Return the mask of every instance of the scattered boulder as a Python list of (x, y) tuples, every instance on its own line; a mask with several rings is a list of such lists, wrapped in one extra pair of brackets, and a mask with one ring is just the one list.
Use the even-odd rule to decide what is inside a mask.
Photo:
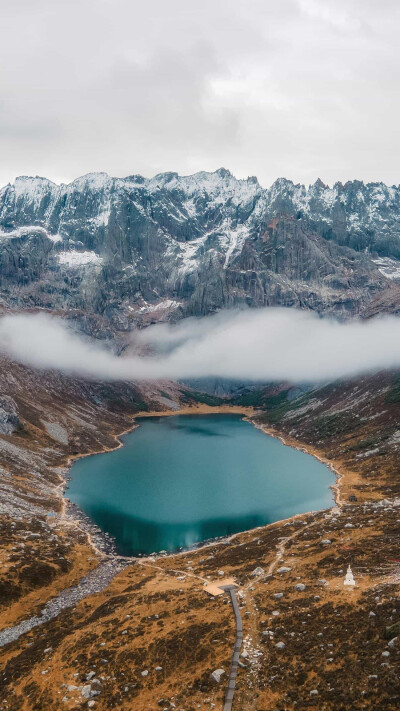
[(219, 683), (221, 679), (222, 675), (226, 674), (224, 669), (217, 669), (211, 673), (211, 678), (217, 683)]
[(279, 650), (283, 650), (286, 646), (284, 642), (279, 642), (274, 646)]
[(292, 568), (283, 566), (284, 567), (280, 567), (277, 571), (277, 573), (281, 574), (282, 573), (287, 573), (291, 571), (291, 569)]
[(251, 577), (255, 577), (257, 576), (264, 575), (264, 569), (261, 567), (256, 567), (251, 574)]
[(101, 683), (99, 679), (93, 679), (90, 683), (83, 686), (81, 692), (82, 698), (89, 699), (100, 694), (101, 692)]
[(306, 589), (306, 585), (302, 583), (299, 583), (295, 585), (295, 589), (300, 592), (302, 592)]

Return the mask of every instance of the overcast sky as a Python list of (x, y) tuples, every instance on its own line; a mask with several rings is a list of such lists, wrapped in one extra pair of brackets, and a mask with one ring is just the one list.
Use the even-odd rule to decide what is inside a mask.
[(137, 173), (149, 176), (169, 169), (183, 174), (226, 167), (239, 177), (256, 175), (265, 187), (281, 175), (307, 184), (320, 177), (327, 183), (355, 178), (399, 184), (400, 52), (400, 1), (394, 0), (167, 0), (19, 0), (2, 4), (0, 40), (0, 185), (22, 174), (44, 175), (56, 181), (69, 181), (84, 173), (103, 170), (117, 177)]

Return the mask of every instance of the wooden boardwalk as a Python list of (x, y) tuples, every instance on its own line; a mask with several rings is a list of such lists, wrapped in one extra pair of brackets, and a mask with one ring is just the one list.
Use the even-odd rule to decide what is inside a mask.
[(224, 706), (223, 711), (231, 711), (233, 702), (239, 663), (240, 652), (243, 640), (243, 632), (242, 621), (238, 604), (235, 593), (236, 585), (220, 586), (228, 592), (229, 592), (235, 616), (236, 624), (236, 637), (232, 655), (227, 688), (224, 701)]

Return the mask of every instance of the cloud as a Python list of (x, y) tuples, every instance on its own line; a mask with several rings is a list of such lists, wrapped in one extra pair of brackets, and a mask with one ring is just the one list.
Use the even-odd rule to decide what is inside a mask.
[(221, 312), (217, 315), (200, 319), (187, 319), (176, 325), (158, 325), (137, 333), (133, 337), (136, 347), (152, 346), (154, 355), (141, 357), (129, 355), (119, 357), (96, 342), (80, 336), (59, 319), (46, 315), (8, 315), (0, 319), (0, 351), (17, 361), (36, 368), (53, 369), (90, 379), (111, 380), (185, 379), (212, 376), (228, 377), (240, 380), (311, 382), (341, 378), (383, 369), (400, 367), (400, 318), (385, 317), (363, 322), (340, 323), (332, 319), (290, 309), (272, 308), (259, 310)]
[(272, 0), (187, 0), (153, 0), (152, 4), (132, 0), (20, 0), (3, 8), (2, 21), (0, 96), (0, 185), (20, 174), (42, 174), (56, 181), (68, 181), (90, 171), (103, 170), (117, 177), (139, 172), (147, 176), (170, 169), (184, 174), (226, 166), (239, 177), (256, 174), (265, 187), (281, 176), (308, 183), (320, 177), (327, 182), (357, 178), (398, 184), (399, 120), (400, 107), (398, 45), (400, 6), (396, 0)]

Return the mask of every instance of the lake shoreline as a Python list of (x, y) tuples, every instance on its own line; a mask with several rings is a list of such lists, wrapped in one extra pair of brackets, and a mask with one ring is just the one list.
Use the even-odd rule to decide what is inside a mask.
[[(115, 447), (106, 447), (102, 449), (72, 456), (68, 458), (68, 473), (63, 481), (64, 493), (70, 480), (69, 472), (74, 462), (85, 457), (115, 451), (125, 445), (121, 438), (133, 432), (140, 427), (139, 419), (177, 416), (233, 414), (244, 415), (243, 420), (265, 433), (278, 440), (284, 445), (310, 455), (329, 468), (336, 477), (336, 483), (329, 486), (334, 495), (334, 503), (339, 508), (342, 504), (340, 497), (340, 484), (344, 474), (327, 459), (315, 451), (312, 447), (293, 441), (270, 426), (260, 424), (254, 421), (254, 417), (262, 412), (252, 407), (247, 407), (224, 405), (214, 407), (203, 403), (172, 410), (166, 410), (140, 411), (132, 416), (132, 422), (130, 426), (119, 433), (114, 433)], [(71, 511), (71, 503), (63, 494), (63, 503), (65, 511), (65, 516), (71, 524), (75, 525), (88, 536), (88, 543), (101, 558), (125, 558), (135, 562), (157, 557), (164, 558), (177, 555), (187, 555), (196, 550), (214, 545), (225, 545), (237, 537), (248, 531), (255, 531), (285, 523), (310, 514), (316, 514), (323, 510), (330, 510), (332, 507), (295, 514), (286, 518), (225, 536), (216, 537), (197, 542), (191, 547), (163, 553), (124, 556), (119, 555), (115, 547), (114, 539), (95, 524), (91, 518), (75, 504), (72, 505), (76, 512)], [(93, 538), (101, 541), (103, 550), (97, 546)], [(95, 528), (95, 536), (92, 535)]]

